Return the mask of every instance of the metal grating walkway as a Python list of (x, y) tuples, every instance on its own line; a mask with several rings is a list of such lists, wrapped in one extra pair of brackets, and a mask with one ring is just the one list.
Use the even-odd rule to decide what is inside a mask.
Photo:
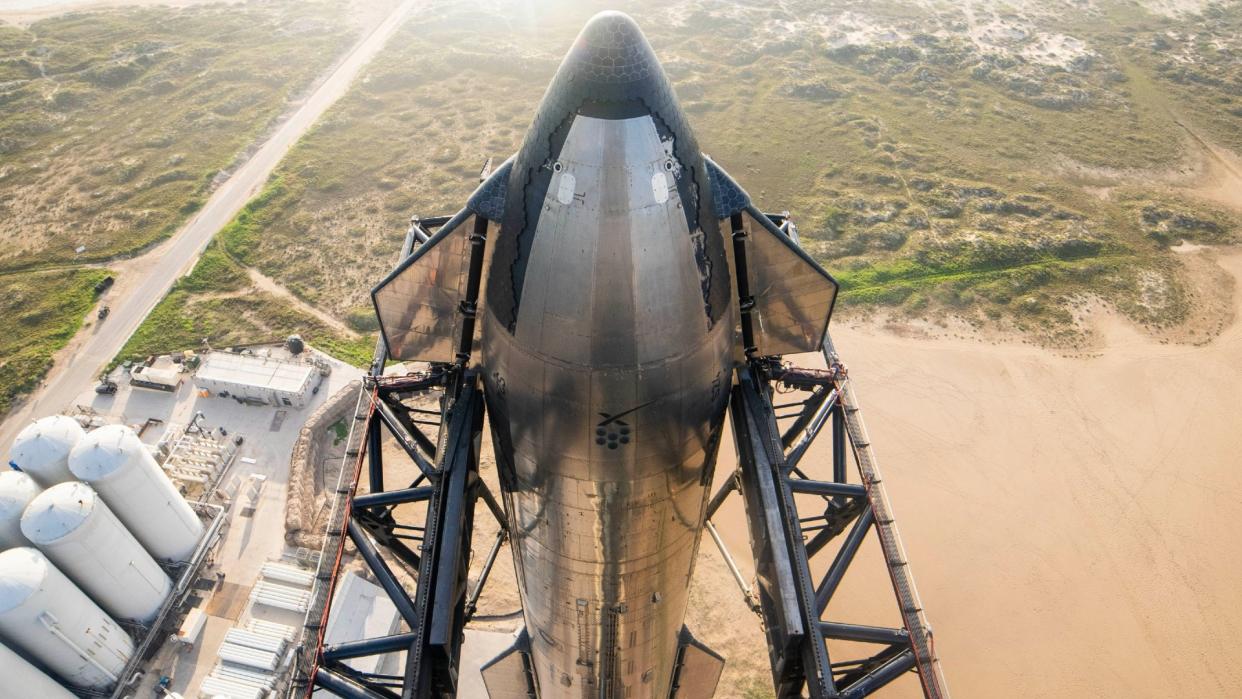
[(925, 696), (929, 699), (947, 699), (948, 691), (935, 650), (933, 635), (917, 590), (885, 490), (877, 462), (848, 373), (840, 362), (829, 334), (825, 333), (823, 348), (824, 359), (828, 367), (835, 370), (835, 384), (856, 463), (874, 516), (874, 525), (893, 587), (900, 606), (903, 623), (910, 636), (910, 642)]

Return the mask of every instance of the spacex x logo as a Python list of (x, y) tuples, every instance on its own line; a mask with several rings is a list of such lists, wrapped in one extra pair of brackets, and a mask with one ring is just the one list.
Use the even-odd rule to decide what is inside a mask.
[(606, 447), (611, 450), (616, 450), (622, 445), (629, 443), (632, 437), (632, 429), (628, 423), (620, 419), (650, 404), (651, 401), (616, 414), (602, 412), (598, 413), (603, 419), (595, 427), (595, 444)]

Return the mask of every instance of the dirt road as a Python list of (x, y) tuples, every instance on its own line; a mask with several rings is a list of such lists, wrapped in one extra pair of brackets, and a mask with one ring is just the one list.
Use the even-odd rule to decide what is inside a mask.
[(304, 313), (314, 317), (337, 332), (347, 337), (357, 338), (359, 333), (335, 316), (311, 304), (294, 294), (287, 288), (254, 268), (248, 268), (247, 271), (253, 288), (274, 295), (289, 303)]
[(260, 188), (289, 149), (348, 88), (357, 75), (383, 47), (411, 11), (417, 0), (406, 0), (352, 48), (345, 58), (283, 124), (214, 192), (204, 207), (170, 239), (130, 266), (137, 276), (126, 280), (109, 302), (112, 314), (103, 322), (84, 327), (67, 352), (58, 353), (56, 365), (43, 385), (0, 425), (0, 449), (5, 453), (19, 430), (34, 418), (63, 411), (113, 357), (179, 277), (189, 271), (207, 244)]
[(1213, 201), (1242, 212), (1242, 164), (1236, 155), (1204, 138), (1198, 131), (1182, 121), (1174, 119), (1176, 123), (1185, 130), (1195, 145), (1200, 149), (1205, 164), (1203, 176), (1193, 186), (1185, 189), (1187, 193)]

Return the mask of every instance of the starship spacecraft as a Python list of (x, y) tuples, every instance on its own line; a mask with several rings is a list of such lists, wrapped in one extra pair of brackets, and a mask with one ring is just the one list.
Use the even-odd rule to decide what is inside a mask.
[[(458, 696), (461, 692), (463, 639), (500, 549), (510, 545), (522, 607), (511, 647), (482, 665), (481, 675), (490, 699), (712, 697), (726, 661), (684, 625), (700, 542), (705, 532), (719, 548), (749, 607), (761, 618), (777, 697), (859, 697), (901, 679), (932, 697), (947, 697), (933, 643), (845, 370), (832, 348), (827, 327), (839, 286), (801, 247), (789, 215), (763, 214), (736, 182), (702, 152), (653, 50), (632, 18), (605, 12), (589, 21), (557, 71), (518, 152), (486, 177), (458, 214), (412, 221), (402, 262), (372, 292), (383, 336), (361, 404), (356, 470), (327, 550), (340, 556), (348, 540), (394, 603), (408, 632), (309, 647), (300, 669), (309, 695), (318, 687), (349, 698)], [(863, 540), (877, 536), (889, 584), (875, 594), (894, 595), (901, 626), (830, 622), (824, 614)], [(755, 576), (743, 574), (710, 519), (734, 492), (744, 501)], [(382, 443), (393, 439), (419, 477), (390, 489)], [(500, 493), (494, 493), (478, 474), (484, 416), (493, 442)], [(733, 474), (714, 472), (727, 420), (739, 465)], [(807, 449), (821, 432), (832, 435), (832, 463), (813, 465)], [(495, 518), (499, 533), (476, 553), (475, 516)], [(404, 653), (400, 675), (359, 660)], [(413, 374), (383, 375), (388, 361), (423, 362)], [(795, 368), (782, 357), (816, 352), (815, 368)]]

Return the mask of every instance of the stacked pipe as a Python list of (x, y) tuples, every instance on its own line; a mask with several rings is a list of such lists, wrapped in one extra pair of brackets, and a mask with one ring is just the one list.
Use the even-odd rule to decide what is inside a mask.
[(315, 572), (292, 566), (271, 562), (262, 564), (260, 577), (282, 583), (286, 583), (302, 587), (309, 588), (314, 584)]
[(260, 619), (251, 619), (247, 624), (246, 629), (252, 633), (282, 640), (288, 643), (294, 638), (296, 632), (294, 628), (289, 626)]
[(226, 634), (224, 641), (228, 643), (272, 653), (279, 654), (284, 650), (285, 641), (268, 635), (258, 634), (248, 630), (239, 628), (232, 628)]
[(310, 590), (269, 582), (261, 579), (253, 587), (250, 598), (251, 603), (302, 613), (306, 612), (309, 605), (311, 594)]
[(204, 696), (225, 696), (231, 699), (262, 699), (267, 693), (266, 689), (236, 678), (212, 675), (204, 679), (201, 689)]
[(243, 696), (260, 696), (274, 686), (276, 670), (294, 632), (293, 628), (275, 623), (252, 619), (245, 628), (234, 627), (227, 632), (218, 652), (219, 662), (202, 684), (201, 689), (205, 694), (216, 693), (234, 697)]
[(279, 660), (279, 656), (270, 652), (233, 644), (225, 643), (220, 646), (217, 655), (222, 661), (270, 672), (274, 671)]

